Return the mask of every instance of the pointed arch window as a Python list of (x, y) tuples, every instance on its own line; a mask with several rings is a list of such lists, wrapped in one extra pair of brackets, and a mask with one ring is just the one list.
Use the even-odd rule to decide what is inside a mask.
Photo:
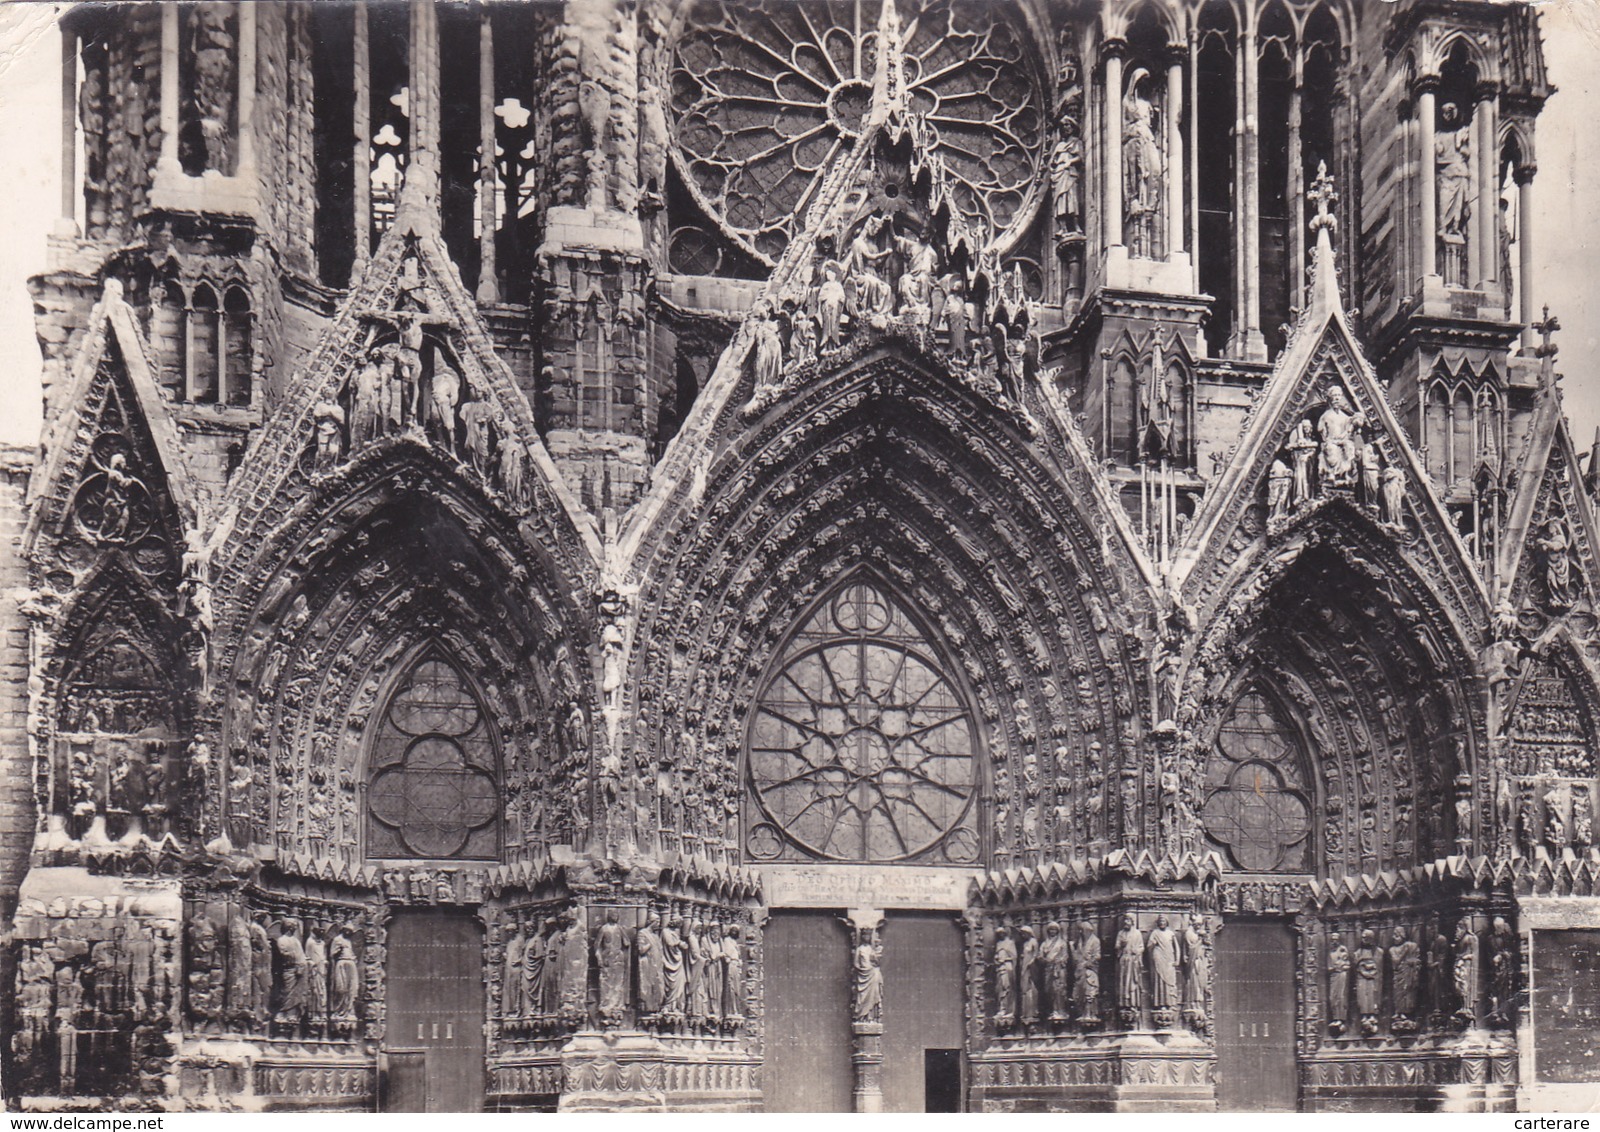
[(434, 653), (416, 661), (396, 688), (379, 723), (369, 759), (367, 845), (368, 858), (493, 859), (499, 856), (501, 810), (497, 745), (488, 719), (470, 685), (453, 664)]
[(1220, 730), (1207, 764), (1204, 781), (1205, 801), (1200, 814), (1208, 840), (1223, 852), (1235, 867), (1254, 872), (1303, 872), (1311, 868), (1311, 810), (1309, 794), (1304, 785), (1303, 760), (1298, 737), (1269, 698), (1256, 689), (1241, 694)]
[(927, 861), (969, 865), (979, 858), (979, 836), (974, 801), (979, 781), (979, 729), (965, 693), (929, 637), (898, 598), (874, 577), (857, 573), (812, 608), (771, 669), (753, 711), (747, 739), (750, 795), (745, 847), (756, 860), (813, 859), (860, 862)]

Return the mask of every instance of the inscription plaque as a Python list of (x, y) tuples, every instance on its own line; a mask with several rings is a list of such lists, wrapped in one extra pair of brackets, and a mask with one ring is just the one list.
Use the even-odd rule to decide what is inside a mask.
[(980, 875), (976, 870), (957, 869), (844, 865), (788, 865), (763, 867), (763, 885), (769, 907), (854, 908), (946, 910), (961, 910), (967, 906), (970, 883)]
[(1600, 1083), (1600, 930), (1542, 930), (1533, 932), (1532, 967), (1536, 1080), (1551, 1082), (1576, 1083)]

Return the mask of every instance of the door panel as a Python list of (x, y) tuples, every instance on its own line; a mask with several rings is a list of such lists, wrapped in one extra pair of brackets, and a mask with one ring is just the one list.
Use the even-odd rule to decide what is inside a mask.
[(1218, 1105), (1224, 1111), (1293, 1111), (1297, 1108), (1298, 1094), (1295, 1036), (1294, 936), (1288, 926), (1278, 923), (1233, 922), (1224, 926), (1217, 937), (1215, 989)]
[(960, 1099), (960, 1060), (941, 1056), (933, 1061), (938, 1080), (930, 1079), (928, 1051), (958, 1051), (963, 1043), (963, 973), (961, 932), (950, 913), (888, 913), (883, 930), (884, 1022), (884, 1063), (882, 1080), (885, 1112), (928, 1112), (930, 1088), (937, 1095), (934, 1103), (947, 1104)]
[(848, 930), (834, 912), (774, 911), (764, 934), (768, 1039), (763, 1073), (765, 1109), (770, 1112), (851, 1112), (853, 1071), (851, 1059), (850, 940)]
[[(425, 1051), (424, 1112), (482, 1112), (484, 1101), (485, 1061), (484, 951), (481, 927), (470, 917), (439, 913), (397, 912), (389, 925), (387, 945), (387, 1046)], [(414, 1105), (413, 1099), (399, 1102)]]

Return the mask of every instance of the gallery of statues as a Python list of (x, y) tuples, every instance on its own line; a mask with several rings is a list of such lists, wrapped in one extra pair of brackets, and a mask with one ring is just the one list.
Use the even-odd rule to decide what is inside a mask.
[(1484, 0), (403, 0), (62, 6), (58, 217), (31, 294), (45, 366), (41, 443), (0, 453), (0, 1014), (7, 1104), (49, 1111), (1504, 1111), (1590, 1108), (1600, 1095), (1600, 844), (1595, 831), (1600, 704), (1600, 465), (1571, 436), (1532, 232), (1540, 112), (1552, 94), (1534, 5)]

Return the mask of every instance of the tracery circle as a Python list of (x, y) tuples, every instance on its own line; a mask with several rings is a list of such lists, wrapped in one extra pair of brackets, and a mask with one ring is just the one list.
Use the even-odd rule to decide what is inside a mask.
[[(666, 95), (680, 173), (698, 203), (743, 247), (771, 264), (792, 239), (825, 169), (857, 136), (868, 109), (877, 62), (878, 0), (698, 0), (687, 14), (670, 65)], [(899, 4), (903, 70), (910, 109), (922, 116), (950, 177), (956, 208), (997, 246), (1009, 245), (1032, 211), (1030, 191), (1042, 166), (1046, 125), (1044, 80), (1019, 19), (1011, 7), (988, 0), (904, 0)]]
[[(795, 653), (769, 680), (753, 713), (750, 743), (752, 792), (767, 821), (804, 852), (827, 860), (902, 861), (927, 852), (949, 837), (957, 839), (952, 858), (975, 858), (978, 843), (964, 823), (977, 784), (977, 730), (966, 704), (933, 658), (904, 636), (891, 636), (888, 600), (871, 586), (849, 586), (829, 606), (829, 618), (840, 637)], [(882, 608), (883, 618), (862, 615)]]

